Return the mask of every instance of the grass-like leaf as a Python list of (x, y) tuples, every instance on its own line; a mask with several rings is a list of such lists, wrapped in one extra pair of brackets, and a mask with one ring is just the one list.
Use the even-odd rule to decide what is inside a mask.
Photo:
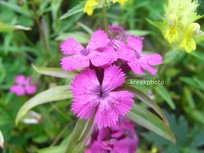
[(157, 86), (155, 89), (159, 95), (163, 98), (172, 109), (175, 109), (175, 105), (170, 96), (168, 92), (164, 86)]
[(60, 17), (60, 20), (67, 18), (73, 15), (78, 13), (83, 12), (84, 6), (85, 5), (84, 2), (81, 3), (71, 9), (66, 12), (68, 13), (66, 13)]
[(163, 119), (166, 124), (167, 125), (168, 125), (168, 121), (167, 121), (166, 117), (163, 112), (157, 104), (144, 93), (136, 88), (135, 88), (131, 86), (126, 85), (125, 88), (127, 90), (133, 93), (135, 97), (136, 97), (146, 104), (150, 107)]
[(78, 120), (77, 124), (76, 125), (69, 141), (69, 143), (65, 152), (66, 153), (84, 153), (84, 146), (88, 138), (91, 133), (94, 126), (94, 118), (95, 114), (94, 114), (91, 119), (87, 120)]
[(59, 86), (51, 88), (38, 94), (30, 99), (25, 103), (24, 104), (20, 109), (17, 115), (16, 120), (16, 125), (17, 125), (24, 115), (30, 110), (36, 106), (47, 103), (55, 101), (63, 100), (68, 99), (72, 97), (72, 95), (69, 89), (69, 86), (67, 85), (63, 86)]
[(128, 113), (128, 117), (137, 124), (138, 124), (156, 133), (166, 139), (169, 140), (174, 143), (176, 142), (176, 139), (173, 133), (169, 127), (160, 119), (155, 115), (148, 110), (140, 106), (141, 105), (134, 104), (133, 109)]
[(59, 68), (55, 68), (41, 67), (37, 67), (34, 65), (32, 65), (35, 71), (41, 74), (42, 74), (55, 77), (62, 78), (71, 78), (71, 79), (75, 77), (77, 74), (73, 72), (63, 71), (63, 70)]

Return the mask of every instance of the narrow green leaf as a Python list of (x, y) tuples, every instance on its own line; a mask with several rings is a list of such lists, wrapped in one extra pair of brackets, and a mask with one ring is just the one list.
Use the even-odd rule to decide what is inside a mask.
[(16, 120), (16, 125), (17, 125), (24, 115), (30, 110), (36, 106), (50, 102), (56, 101), (63, 100), (67, 99), (72, 98), (72, 95), (69, 89), (69, 86), (67, 85), (63, 86), (59, 86), (51, 88), (38, 94), (30, 99), (25, 103), (24, 104), (20, 109), (17, 115)]
[(167, 90), (165, 90), (167, 89), (163, 87), (165, 86), (158, 86), (155, 88), (157, 92), (167, 103), (172, 109), (175, 109), (175, 105), (170, 96)]
[(55, 40), (61, 41), (65, 41), (64, 40), (71, 37), (77, 40), (79, 43), (86, 44), (88, 43), (90, 36), (84, 33), (85, 32), (76, 31), (75, 32), (63, 33), (56, 37)]
[(91, 119), (87, 120), (78, 120), (78, 121), (71, 136), (69, 143), (65, 152), (66, 153), (84, 153), (84, 147), (86, 142), (88, 138), (91, 133), (94, 126), (94, 118), (95, 114), (93, 114)]
[(0, 22), (0, 32), (4, 32), (14, 30), (14, 27), (10, 25), (8, 25), (2, 22)]
[(150, 31), (140, 30), (127, 30), (126, 33), (129, 34), (135, 35), (138, 36), (144, 36), (150, 34)]
[(204, 115), (203, 111), (200, 111), (195, 109), (193, 110), (190, 112), (189, 111), (189, 115), (193, 116), (191, 117), (193, 118), (197, 121), (203, 124), (204, 124)]
[(33, 14), (32, 11), (24, 9), (24, 8), (14, 4), (10, 2), (2, 1), (0, 1), (0, 5), (7, 7), (23, 15), (30, 17), (32, 17)]
[(200, 86), (200, 90), (201, 88), (204, 92), (204, 82), (196, 77), (193, 77), (193, 79), (197, 85), (199, 88)]
[(156, 27), (162, 31), (162, 32), (165, 31), (166, 25), (164, 22), (156, 22), (149, 19), (146, 20), (152, 25)]
[(53, 68), (41, 67), (37, 67), (34, 65), (32, 65), (35, 71), (41, 74), (47, 75), (55, 77), (64, 78), (71, 78), (71, 79), (75, 77), (77, 74), (73, 72), (63, 71), (62, 69), (58, 68)]
[(201, 60), (204, 60), (204, 53), (197, 51), (193, 52), (189, 54)]
[(136, 97), (146, 104), (154, 110), (164, 121), (168, 126), (168, 122), (166, 117), (160, 107), (154, 102), (144, 93), (136, 88), (135, 88), (131, 86), (127, 86), (126, 84), (125, 89), (126, 89), (134, 94), (135, 96)]
[(38, 150), (38, 153), (64, 153), (66, 148), (66, 146), (62, 145), (58, 146), (50, 147)]
[(60, 20), (67, 18), (73, 15), (78, 13), (83, 12), (84, 6), (85, 5), (84, 2), (81, 3), (71, 9), (68, 10), (67, 13), (66, 13), (60, 17)]
[(169, 140), (174, 143), (176, 142), (176, 139), (173, 133), (169, 127), (161, 120), (155, 115), (148, 110), (140, 106), (141, 105), (134, 104), (133, 108), (128, 114), (129, 118), (136, 123), (154, 132), (168, 140)]
[(84, 29), (85, 31), (91, 35), (95, 32), (91, 29), (91, 28), (84, 24), (80, 22), (78, 23), (80, 27)]
[(183, 91), (184, 89), (184, 97), (186, 104), (185, 102), (185, 106), (186, 106), (190, 109), (194, 109), (195, 107), (195, 103), (190, 90), (186, 87), (184, 87)]

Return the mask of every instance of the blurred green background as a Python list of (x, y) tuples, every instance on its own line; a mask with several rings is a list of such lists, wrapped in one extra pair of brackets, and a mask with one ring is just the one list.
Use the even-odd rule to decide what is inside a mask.
[[(52, 149), (52, 147), (60, 144), (72, 131), (76, 121), (75, 117), (69, 109), (72, 101), (63, 101), (51, 103), (36, 107), (34, 111), (41, 115), (42, 118), (38, 124), (26, 124), (21, 122), (18, 126), (15, 126), (15, 117), (20, 107), (31, 97), (27, 96), (18, 97), (8, 90), (14, 83), (15, 77), (19, 74), (30, 75), (34, 78), (34, 82), (38, 84), (38, 93), (52, 86), (67, 84), (70, 80), (62, 79), (46, 76), (41, 76), (34, 71), (31, 64), (43, 67), (60, 67), (60, 58), (63, 56), (59, 49), (59, 44), (68, 37), (73, 37), (83, 44), (87, 43), (92, 32), (99, 28), (103, 28), (103, 17), (101, 9), (96, 9), (91, 17), (88, 16), (81, 11), (75, 12), (77, 9), (66, 12), (82, 2), (79, 11), (85, 3), (80, 0), (70, 0), (66, 1), (60, 0), (1, 0), (0, 3), (0, 129), (4, 135), (5, 143), (5, 149), (0, 151), (3, 153), (33, 153), (37, 152), (42, 153), (60, 153), (59, 148)], [(144, 50), (153, 53), (160, 53), (164, 58), (164, 63), (159, 67), (159, 73), (151, 79), (163, 80), (166, 83), (162, 86), (135, 86), (151, 96), (156, 103), (165, 111), (170, 122), (171, 127), (175, 134), (178, 142), (174, 144), (139, 126), (135, 127), (140, 139), (140, 141), (138, 153), (204, 153), (204, 49), (204, 43), (199, 43), (194, 55), (172, 49), (164, 39), (160, 31), (148, 23), (146, 19), (157, 20), (161, 20), (164, 10), (165, 1), (161, 0), (129, 0), (123, 8), (119, 4), (115, 4), (108, 8), (106, 13), (109, 25), (120, 25), (130, 33), (145, 37), (144, 42)], [(198, 14), (204, 14), (204, 1), (199, 0)], [(203, 18), (198, 21), (201, 26), (204, 27), (204, 20)], [(21, 25), (21, 28), (15, 25)]]

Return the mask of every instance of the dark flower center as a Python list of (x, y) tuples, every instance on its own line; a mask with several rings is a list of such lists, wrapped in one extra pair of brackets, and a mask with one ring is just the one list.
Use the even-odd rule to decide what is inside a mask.
[(136, 58), (139, 59), (141, 58), (141, 56), (136, 50), (135, 52)]
[(89, 55), (90, 51), (89, 49), (83, 49), (83, 51), (82, 49), (80, 53), (85, 56)]
[(100, 88), (100, 93), (99, 94), (100, 98), (105, 98), (107, 95), (108, 94), (101, 89), (103, 88)]

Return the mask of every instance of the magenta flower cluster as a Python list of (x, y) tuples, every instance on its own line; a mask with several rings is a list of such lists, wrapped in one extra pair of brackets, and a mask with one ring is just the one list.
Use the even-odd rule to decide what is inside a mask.
[(32, 84), (32, 80), (31, 77), (26, 77), (23, 75), (18, 75), (17, 77), (16, 75), (15, 82), (16, 84), (12, 86), (11, 85), (10, 91), (14, 93), (18, 96), (29, 95), (31, 95), (35, 93), (37, 89), (37, 86)]
[(74, 79), (71, 85), (72, 86), (71, 90), (74, 98), (71, 108), (74, 113), (81, 119), (89, 119), (93, 115), (95, 115), (95, 123), (100, 127), (111, 127), (116, 125), (120, 116), (125, 116), (130, 110), (134, 102), (133, 98), (133, 94), (121, 88), (125, 81), (126, 74), (131, 70), (137, 74), (144, 74), (144, 70), (149, 71), (153, 76), (158, 71), (152, 66), (158, 65), (162, 63), (162, 57), (158, 54), (146, 54), (142, 52), (143, 44), (143, 38), (125, 34), (123, 31), (116, 35), (117, 29), (111, 28), (109, 28), (113, 31), (108, 34), (102, 30), (98, 30), (94, 32), (87, 46), (83, 47), (79, 42), (72, 38), (69, 38), (63, 42), (60, 47), (65, 56), (61, 60), (62, 69), (70, 71), (79, 69), (83, 69)]
[(138, 141), (138, 137), (134, 129), (134, 125), (128, 118), (124, 117), (120, 117), (117, 125), (116, 125), (112, 127), (101, 128), (97, 128), (97, 126), (94, 127), (94, 131), (93, 132), (89, 138), (86, 144), (87, 150), (84, 152), (87, 153), (135, 153), (136, 149), (137, 151)]

